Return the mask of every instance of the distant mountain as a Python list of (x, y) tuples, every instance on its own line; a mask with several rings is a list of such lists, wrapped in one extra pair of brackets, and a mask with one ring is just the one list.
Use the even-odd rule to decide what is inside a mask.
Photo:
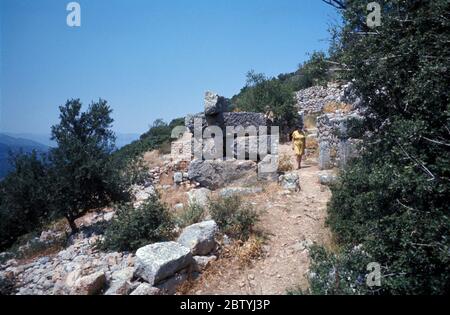
[(48, 151), (49, 147), (41, 143), (31, 140), (23, 138), (17, 138), (4, 134), (0, 134), (0, 179), (7, 175), (12, 169), (9, 159), (9, 152), (17, 153), (18, 152), (29, 153), (34, 150), (44, 153)]
[(119, 149), (125, 146), (140, 138), (140, 135), (138, 134), (127, 134), (117, 133), (116, 136), (116, 147)]
[[(11, 137), (16, 138), (28, 139), (33, 141), (44, 145), (50, 147), (55, 147), (57, 146), (56, 142), (50, 139), (51, 138), (50, 134), (42, 134), (20, 133), (3, 133), (3, 134)], [(119, 149), (124, 146), (140, 138), (140, 134), (126, 133), (116, 133), (116, 147)]]

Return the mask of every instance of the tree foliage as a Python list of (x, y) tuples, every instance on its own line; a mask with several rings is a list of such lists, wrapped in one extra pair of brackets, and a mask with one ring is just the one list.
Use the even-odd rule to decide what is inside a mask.
[(17, 237), (30, 232), (39, 225), (49, 216), (51, 210), (48, 201), (49, 196), (48, 167), (44, 158), (37, 155), (38, 153), (34, 152), (30, 154), (17, 154), (12, 157), (13, 164), (15, 170), (6, 177), (0, 184), (0, 249), (5, 248), (13, 243)]
[(60, 212), (68, 221), (73, 231), (76, 231), (75, 220), (85, 214), (87, 210), (103, 206), (113, 201), (125, 199), (124, 191), (127, 189), (122, 184), (120, 177), (111, 158), (111, 154), (114, 148), (115, 137), (110, 128), (113, 120), (110, 116), (112, 111), (105, 101), (100, 99), (99, 101), (90, 105), (87, 111), (81, 112), (82, 103), (78, 100), (70, 100), (65, 105), (60, 107), (60, 123), (52, 127), (52, 139), (57, 141), (58, 146), (50, 153), (52, 185), (52, 205), (55, 211)]
[(353, 80), (355, 88), (368, 108), (363, 155), (342, 174), (341, 182), (333, 188), (333, 194), (329, 209), (329, 224), (344, 247), (360, 245), (382, 266), (382, 286), (379, 292), (387, 294), (448, 294), (450, 287), (450, 223), (449, 214), (450, 148), (449, 98), (450, 74), (448, 70), (450, 65), (450, 3), (444, 0), (428, 1), (378, 1), (382, 9), (382, 26), (372, 29), (366, 26), (366, 1), (345, 1), (345, 8), (342, 12), (344, 21), (340, 36), (339, 62), (344, 69), (343, 79)]
[(135, 210), (132, 205), (128, 204), (119, 206), (116, 213), (117, 217), (116, 216), (106, 230), (104, 242), (101, 245), (102, 248), (110, 250), (128, 251), (132, 251), (153, 242), (166, 241), (170, 239), (173, 235), (174, 221), (166, 206), (162, 204), (156, 196), (152, 196)]
[(155, 120), (149, 130), (140, 136), (140, 139), (135, 141), (130, 144), (125, 146), (114, 153), (114, 158), (118, 163), (127, 164), (129, 163), (130, 159), (134, 159), (149, 151), (158, 149), (163, 150), (166, 154), (170, 144), (173, 129), (178, 126), (184, 126), (184, 118), (178, 118), (173, 120), (168, 124), (161, 119)]

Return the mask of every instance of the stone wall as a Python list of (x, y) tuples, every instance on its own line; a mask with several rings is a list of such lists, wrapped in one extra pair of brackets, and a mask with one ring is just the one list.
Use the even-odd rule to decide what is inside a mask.
[(351, 104), (355, 109), (359, 107), (361, 102), (355, 94), (351, 82), (343, 85), (334, 84), (330, 84), (326, 87), (320, 86), (314, 86), (310, 88), (299, 91), (295, 93), (296, 105), (297, 109), (303, 112), (307, 115), (323, 113), (325, 105), (332, 103), (340, 103)]
[[(207, 152), (214, 151), (222, 154), (216, 158), (229, 157), (231, 156), (226, 156), (227, 152), (226, 142), (227, 132), (226, 127), (242, 127), (246, 128), (252, 126), (256, 127), (256, 134), (237, 138), (232, 148), (228, 151), (233, 153), (231, 157), (238, 158), (237, 154), (237, 144), (245, 142), (245, 150), (247, 157), (250, 150), (258, 152), (258, 141), (255, 148), (254, 142), (248, 140), (252, 136), (258, 140), (260, 127), (268, 127), (266, 132), (270, 132), (270, 123), (262, 113), (244, 112), (229, 112), (228, 107), (229, 101), (223, 97), (211, 92), (206, 92), (204, 104), (204, 112), (192, 115), (188, 115), (185, 119), (185, 125), (192, 138), (191, 144), (193, 153), (199, 144), (195, 138), (195, 123), (196, 119), (200, 119), (202, 123), (201, 132), (204, 132), (207, 127), (217, 126), (222, 130), (224, 148), (216, 148), (213, 140), (203, 140), (203, 150)], [(186, 142), (182, 143), (179, 141), (173, 148), (178, 151), (186, 148)], [(271, 139), (267, 136), (267, 143), (268, 153), (272, 152), (270, 149)], [(255, 159), (252, 160), (260, 160), (264, 158), (265, 154), (261, 157), (258, 153)]]
[(333, 113), (320, 116), (317, 121), (318, 134), (319, 150), (319, 166), (321, 170), (331, 169), (337, 167), (341, 168), (345, 166), (351, 158), (355, 157), (358, 153), (358, 145), (361, 141), (360, 139), (352, 138), (349, 132), (349, 128), (352, 121), (363, 121), (364, 117), (356, 113), (347, 114), (339, 113)]

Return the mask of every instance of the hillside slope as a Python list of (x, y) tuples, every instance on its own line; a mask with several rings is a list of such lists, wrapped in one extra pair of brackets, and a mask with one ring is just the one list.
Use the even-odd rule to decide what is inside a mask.
[(40, 143), (27, 139), (21, 138), (17, 138), (9, 136), (4, 134), (0, 134), (0, 178), (2, 178), (8, 174), (11, 171), (12, 167), (9, 161), (9, 156), (10, 152), (14, 153), (21, 152), (27, 153), (31, 152), (35, 150), (43, 153), (48, 151), (49, 147)]

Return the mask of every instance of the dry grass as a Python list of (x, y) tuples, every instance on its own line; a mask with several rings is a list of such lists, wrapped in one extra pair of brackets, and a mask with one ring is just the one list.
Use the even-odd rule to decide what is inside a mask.
[(352, 105), (344, 103), (334, 102), (328, 102), (323, 108), (323, 112), (326, 113), (334, 113), (339, 110), (340, 111), (344, 113), (348, 113), (349, 112), (353, 109)]
[(187, 204), (187, 196), (185, 192), (187, 192), (181, 187), (170, 187), (172, 188), (165, 189), (161, 189), (159, 192), (161, 201), (165, 204), (172, 208), (176, 205), (181, 203), (186, 204)]
[(151, 168), (160, 167), (163, 165), (162, 159), (161, 158), (161, 154), (159, 150), (154, 150), (145, 153), (143, 159), (145, 167), (146, 166), (151, 169)]
[(319, 153), (319, 144), (317, 140), (317, 138), (312, 137), (308, 137), (306, 140), (307, 157), (310, 158), (314, 157), (318, 157)]
[(246, 267), (252, 264), (253, 261), (261, 257), (263, 253), (262, 247), (265, 242), (259, 237), (254, 235), (249, 238), (249, 240), (242, 244), (237, 244), (238, 246), (234, 248), (234, 254), (237, 260), (240, 267)]
[(292, 161), (290, 156), (286, 154), (282, 154), (279, 159), (278, 171), (281, 172), (289, 172), (293, 170), (294, 168)]
[(194, 294), (200, 289), (207, 288), (213, 280), (229, 274), (230, 270), (239, 269), (244, 269), (252, 265), (253, 262), (261, 258), (263, 254), (263, 247), (264, 241), (262, 237), (255, 235), (253, 235), (245, 242), (237, 240), (231, 244), (223, 247), (219, 250), (218, 259), (209, 263), (207, 267), (198, 279), (190, 279), (183, 284), (177, 291), (177, 294), (185, 295)]

